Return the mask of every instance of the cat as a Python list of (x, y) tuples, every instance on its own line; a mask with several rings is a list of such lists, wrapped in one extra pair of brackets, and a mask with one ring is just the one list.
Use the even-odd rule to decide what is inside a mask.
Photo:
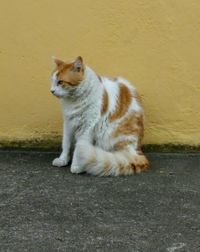
[(143, 126), (144, 114), (140, 98), (133, 85), (126, 80), (120, 77), (113, 79), (99, 76), (83, 62), (83, 58), (79, 56), (72, 62), (65, 62), (54, 57), (55, 69), (51, 76), (51, 91), (53, 95), (59, 98), (64, 119), (64, 124), (62, 146), (62, 152), (60, 156), (54, 159), (52, 165), (58, 167), (67, 166), (69, 162), (72, 158), (71, 173), (79, 173), (86, 172), (93, 175), (104, 176), (113, 176), (137, 174), (149, 170), (149, 162), (141, 150), (141, 142), (143, 135)]

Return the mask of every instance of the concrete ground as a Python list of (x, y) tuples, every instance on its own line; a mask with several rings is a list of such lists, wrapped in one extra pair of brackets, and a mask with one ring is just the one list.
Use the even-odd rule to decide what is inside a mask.
[(31, 251), (47, 252), (62, 251), (72, 252), (81, 251), (94, 252), (99, 251), (112, 252), (121, 252), (125, 251), (136, 252), (177, 252), (200, 252), (200, 154), (167, 154), (151, 153), (147, 154), (151, 162), (151, 170), (144, 174), (128, 177), (108, 177), (104, 178), (85, 175), (74, 175), (69, 172), (69, 168), (56, 168), (51, 166), (52, 159), (57, 156), (57, 153), (2, 151), (0, 155), (0, 251), (5, 252), (12, 251), (16, 252)]

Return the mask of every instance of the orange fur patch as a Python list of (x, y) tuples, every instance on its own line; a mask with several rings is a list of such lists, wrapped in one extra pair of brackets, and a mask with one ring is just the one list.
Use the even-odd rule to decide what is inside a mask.
[(117, 137), (121, 135), (135, 135), (142, 138), (143, 136), (143, 118), (142, 114), (136, 113), (132, 113), (128, 115), (124, 120), (113, 133), (112, 136), (113, 138)]
[(137, 102), (141, 103), (142, 101), (141, 97), (138, 93), (138, 92), (135, 91), (135, 93), (134, 97), (136, 98)]
[(71, 64), (65, 64), (60, 67), (60, 69), (58, 69), (57, 77), (58, 81), (62, 81), (64, 85), (68, 85), (75, 86), (79, 84), (84, 78), (84, 71), (83, 69), (79, 72), (74, 71), (73, 68), (73, 63), (69, 63)]
[(115, 138), (121, 135), (133, 135), (138, 137), (137, 145), (137, 149), (138, 154), (142, 154), (141, 147), (141, 141), (143, 137), (144, 132), (143, 119), (143, 115), (141, 114), (135, 113), (131, 113), (128, 117), (124, 119), (124, 120), (113, 133), (111, 137)]
[(139, 173), (147, 171), (149, 168), (149, 162), (145, 156), (143, 155), (136, 155), (138, 156), (134, 157), (132, 162), (127, 166), (120, 166), (118, 171), (119, 175), (124, 175), (139, 174)]
[(129, 146), (127, 145), (135, 144), (135, 142), (130, 141), (126, 140), (128, 141), (123, 141), (116, 143), (113, 147), (115, 151), (117, 151), (125, 149), (125, 147)]
[(109, 121), (112, 122), (120, 118), (127, 112), (132, 99), (131, 93), (130, 92), (128, 88), (122, 82), (119, 87), (119, 91), (118, 104), (116, 109), (114, 113), (110, 116)]
[(108, 110), (109, 104), (109, 100), (107, 91), (104, 89), (103, 98), (102, 108), (101, 111), (101, 115), (105, 114)]
[(55, 65), (56, 63), (56, 68), (53, 72), (57, 71), (57, 76), (56, 76), (58, 81), (62, 82), (61, 86), (69, 85), (74, 86), (78, 85), (84, 78), (84, 67), (82, 57), (79, 56), (74, 62), (70, 63), (65, 62), (61, 60), (55, 58), (54, 61)]
[(133, 168), (136, 174), (147, 171), (149, 168), (149, 162), (145, 156), (143, 155), (137, 155), (132, 165)]

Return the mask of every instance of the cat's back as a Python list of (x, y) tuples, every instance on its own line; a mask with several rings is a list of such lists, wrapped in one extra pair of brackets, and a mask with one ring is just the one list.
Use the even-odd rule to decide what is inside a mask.
[(141, 101), (140, 97), (134, 85), (132, 84), (127, 80), (121, 77), (112, 78), (102, 77), (102, 82), (105, 89), (104, 93), (107, 93), (106, 95), (108, 100), (107, 102), (109, 105), (109, 111), (111, 114), (117, 111), (119, 115), (117, 116), (122, 116), (129, 110), (131, 110), (142, 114), (143, 112)]

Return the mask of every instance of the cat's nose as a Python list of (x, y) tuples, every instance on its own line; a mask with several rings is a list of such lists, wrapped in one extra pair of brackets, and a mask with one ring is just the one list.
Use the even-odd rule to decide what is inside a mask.
[(51, 93), (54, 94), (55, 92), (55, 90), (51, 90)]

